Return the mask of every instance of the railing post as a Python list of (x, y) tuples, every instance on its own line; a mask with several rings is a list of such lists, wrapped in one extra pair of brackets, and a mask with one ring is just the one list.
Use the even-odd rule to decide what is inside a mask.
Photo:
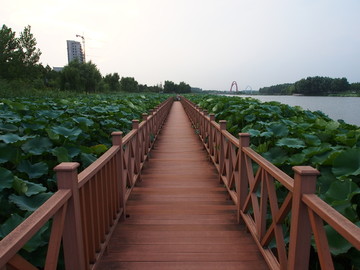
[[(142, 151), (144, 151), (144, 153), (142, 153), (147, 155), (148, 152), (150, 147), (150, 139), (149, 135), (150, 133), (149, 126), (150, 126), (148, 122), (146, 122), (145, 126), (143, 130), (143, 136), (144, 142), (141, 143), (143, 143), (143, 147)], [(143, 113), (142, 115), (142, 119), (143, 121), (147, 121), (148, 120), (148, 115), (147, 113)]]
[(249, 147), (250, 145), (250, 134), (246, 133), (239, 133), (239, 147), (238, 152), (239, 158), (238, 163), (239, 161), (238, 167), (239, 165), (239, 176), (237, 180), (236, 178), (236, 186), (237, 196), (238, 206), (237, 221), (240, 222), (240, 216), (241, 218), (240, 212), (243, 207), (244, 206), (247, 195), (248, 187), (248, 178), (245, 159), (245, 155), (242, 150), (243, 147)]
[(112, 142), (113, 146), (118, 146), (119, 148), (115, 158), (116, 166), (115, 168), (116, 172), (116, 176), (119, 189), (118, 191), (119, 197), (119, 208), (124, 210), (123, 211), (123, 219), (127, 218), (126, 217), (126, 208), (125, 204), (126, 188), (126, 184), (124, 180), (123, 178), (122, 180), (123, 162), (123, 157), (122, 140), (123, 132), (119, 131), (111, 133), (112, 137)]
[(139, 120), (132, 120), (132, 129), (138, 129), (139, 127)]
[(221, 120), (219, 121), (220, 127), (221, 130), (226, 130), (226, 126), (227, 122), (226, 120)]
[(319, 171), (309, 166), (295, 166), (293, 169), (295, 173), (291, 215), (290, 242), (289, 248), (288, 263), (287, 269), (292, 270), (303, 270), (308, 269), (310, 252), (311, 238), (311, 226), (306, 205), (302, 201), (302, 195), (315, 193), (316, 189), (316, 179), (319, 174)]
[(210, 121), (215, 121), (215, 114), (211, 113), (210, 115), (209, 113)]
[(148, 117), (148, 114), (144, 113), (143, 112), (142, 117), (143, 121), (146, 121)]
[(85, 262), (83, 237), (79, 194), (77, 168), (79, 167), (79, 163), (75, 162), (63, 162), (54, 168), (57, 177), (58, 189), (69, 189), (72, 191), (72, 195), (68, 202), (67, 210), (65, 219), (63, 235), (63, 245), (65, 264), (66, 270), (82, 270), (86, 269), (88, 262)]

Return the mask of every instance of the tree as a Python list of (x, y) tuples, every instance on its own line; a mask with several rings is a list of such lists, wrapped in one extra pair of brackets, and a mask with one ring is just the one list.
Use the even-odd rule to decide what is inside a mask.
[(21, 34), (20, 32), (19, 44), (19, 48), (21, 51), (22, 61), (25, 67), (29, 69), (26, 71), (30, 71), (31, 68), (35, 67), (35, 65), (39, 62), (41, 54), (40, 50), (36, 48), (37, 43), (36, 40), (31, 32), (31, 26), (30, 25), (26, 26)]
[(111, 91), (119, 91), (120, 89), (120, 77), (118, 73), (115, 73), (111, 74), (107, 74), (104, 78), (103, 80), (106, 85), (106, 89), (107, 88)]
[(139, 88), (138, 83), (133, 77), (122, 77), (120, 81), (120, 90), (126, 92), (139, 92)]
[(295, 92), (300, 94), (307, 95), (326, 95), (334, 93), (339, 93), (350, 90), (350, 85), (346, 78), (338, 78), (332, 79), (334, 78), (316, 76), (314, 77), (309, 77), (300, 80), (295, 83)]
[(356, 93), (360, 93), (360, 82), (356, 82), (358, 83), (351, 83), (350, 88), (350, 90)]
[(65, 66), (63, 70), (61, 71), (60, 86), (62, 90), (73, 90), (83, 92), (93, 92), (97, 91), (102, 78), (100, 73), (95, 64), (94, 65), (91, 61), (86, 63), (81, 63), (77, 60), (73, 60), (75, 61), (70, 62), (68, 66)]
[(174, 83), (175, 82), (169, 81), (165, 81), (164, 86), (164, 92), (167, 93), (191, 93), (191, 87), (190, 85), (185, 83), (186, 82), (180, 82), (180, 84), (179, 85)]
[(191, 93), (191, 87), (190, 85), (185, 83), (186, 82), (180, 82), (180, 83), (177, 90), (178, 90), (178, 93)]
[(171, 81), (165, 81), (164, 86), (164, 92), (167, 93), (176, 93), (177, 91), (175, 83)]
[(282, 95), (291, 94), (291, 88), (293, 85), (294, 84), (285, 83), (284, 84), (280, 84), (267, 87), (260, 88), (259, 91), (260, 94), (271, 95)]
[(8, 79), (12, 79), (16, 78), (19, 72), (18, 70), (21, 65), (21, 56), (19, 50), (18, 41), (15, 36), (15, 32), (13, 32), (11, 28), (9, 28), (5, 25), (3, 25), (0, 31), (0, 78)]
[(35, 80), (37, 76), (40, 76), (40, 64), (38, 64), (40, 59), (41, 51), (36, 48), (37, 43), (36, 40), (31, 32), (31, 26), (25, 27), (19, 38), (16, 38), (15, 33), (5, 25), (3, 25), (0, 31), (0, 77), (10, 80), (17, 79), (26, 79)]

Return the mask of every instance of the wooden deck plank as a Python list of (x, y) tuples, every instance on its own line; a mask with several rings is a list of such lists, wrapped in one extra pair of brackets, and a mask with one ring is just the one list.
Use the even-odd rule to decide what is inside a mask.
[(117, 225), (112, 238), (109, 244), (107, 253), (101, 260), (98, 269), (182, 269), (268, 269), (250, 234), (245, 231), (244, 227), (236, 223), (236, 208), (229, 199), (226, 189), (220, 184), (217, 172), (207, 155), (195, 133), (180, 103), (175, 101), (167, 120), (144, 167), (142, 174), (142, 180), (134, 189), (127, 203), (127, 213), (129, 217)]
[(104, 269), (130, 269), (139, 270), (143, 269), (150, 270), (200, 270), (198, 269), (215, 270), (223, 269), (230, 270), (260, 270), (265, 269), (256, 261), (244, 263), (242, 262), (184, 262), (180, 263), (176, 262), (125, 262), (109, 261)]

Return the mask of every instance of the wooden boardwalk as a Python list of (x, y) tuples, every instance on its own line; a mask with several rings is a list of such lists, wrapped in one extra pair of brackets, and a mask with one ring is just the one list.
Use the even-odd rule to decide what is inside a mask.
[(219, 176), (213, 165), (208, 159), (205, 151), (184, 111), (180, 102), (174, 102), (171, 111), (142, 174), (142, 181), (134, 189), (130, 196), (127, 206), (128, 219), (119, 222), (110, 241), (107, 252), (102, 259), (98, 269), (197, 269), (268, 269), (266, 264), (250, 234), (245, 232), (244, 226), (236, 224), (235, 206), (229, 198), (226, 190), (219, 182)]

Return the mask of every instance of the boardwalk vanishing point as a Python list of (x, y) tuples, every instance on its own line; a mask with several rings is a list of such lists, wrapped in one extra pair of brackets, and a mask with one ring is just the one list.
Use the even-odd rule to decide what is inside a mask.
[(125, 221), (120, 221), (115, 230), (109, 244), (108, 248), (99, 265), (99, 269), (236, 269), (268, 269), (266, 264), (251, 235), (245, 231), (245, 226), (236, 223), (236, 207), (230, 199), (225, 187), (220, 183), (218, 173), (213, 164), (208, 158), (203, 146), (195, 132), (180, 102), (174, 102), (168, 117), (156, 142), (150, 158), (142, 172), (141, 181), (132, 191), (127, 204), (127, 217)]

